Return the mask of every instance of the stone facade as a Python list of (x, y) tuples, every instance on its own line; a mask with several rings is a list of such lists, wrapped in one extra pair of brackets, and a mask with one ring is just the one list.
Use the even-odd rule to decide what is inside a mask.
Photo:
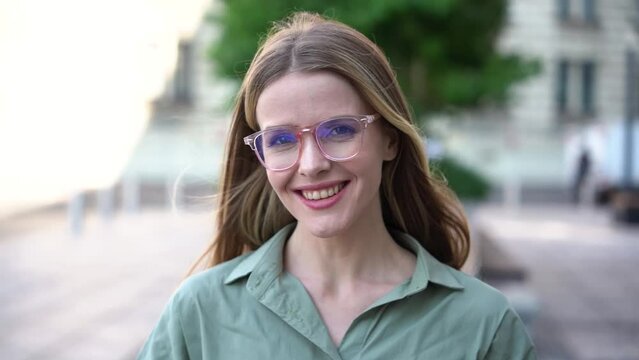
[(628, 48), (637, 48), (637, 26), (639, 15), (639, 3), (633, 0), (604, 1), (600, 0), (510, 0), (507, 20), (498, 45), (503, 52), (513, 52), (539, 61), (542, 66), (541, 74), (513, 88), (512, 101), (507, 109), (470, 114), (460, 121), (449, 124), (445, 120), (440, 123), (449, 151), (488, 176), (498, 185), (513, 180), (519, 184), (537, 186), (555, 186), (569, 183), (574, 173), (576, 148), (583, 134), (595, 128), (600, 130), (609, 124), (623, 119), (626, 81), (625, 54)]

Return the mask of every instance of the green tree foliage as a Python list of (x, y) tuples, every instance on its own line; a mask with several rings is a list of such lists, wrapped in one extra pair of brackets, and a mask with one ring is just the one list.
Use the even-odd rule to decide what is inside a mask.
[(475, 107), (490, 103), (504, 103), (508, 98), (508, 88), (513, 84), (537, 72), (539, 67), (535, 61), (527, 61), (517, 56), (500, 54), (495, 50), (495, 42), (505, 18), (507, 0), (268, 0), (225, 0), (224, 11), (210, 18), (221, 27), (221, 35), (211, 48), (210, 54), (222, 76), (239, 79), (243, 76), (256, 50), (258, 42), (273, 22), (285, 17), (292, 12), (301, 10), (316, 12), (351, 25), (375, 41), (387, 54), (414, 110), (418, 115), (430, 112)]
[(491, 190), (490, 183), (483, 177), (476, 172), (463, 165), (450, 157), (446, 157), (441, 159), (430, 162), (430, 168), (434, 175), (447, 182), (448, 186), (454, 191), (459, 198), (466, 200), (481, 200), (488, 196)]

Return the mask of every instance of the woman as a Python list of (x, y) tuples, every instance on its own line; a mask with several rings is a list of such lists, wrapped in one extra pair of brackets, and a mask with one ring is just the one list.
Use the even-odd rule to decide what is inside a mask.
[(239, 92), (231, 126), (221, 187), (217, 238), (199, 261), (211, 268), (189, 278), (176, 292), (141, 352), (141, 359), (473, 359), (480, 358), (509, 359), (534, 358), (533, 348), (521, 322), (500, 293), (458, 270), (467, 258), (469, 245), (468, 227), (460, 205), (446, 186), (430, 176), (420, 137), (413, 124), (408, 107), (386, 58), (376, 45), (350, 27), (307, 13), (297, 13), (273, 30), (255, 56)]

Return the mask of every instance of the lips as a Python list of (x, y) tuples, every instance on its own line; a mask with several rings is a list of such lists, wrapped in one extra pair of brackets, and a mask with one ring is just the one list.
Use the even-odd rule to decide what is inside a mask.
[(350, 181), (334, 181), (330, 182), (327, 182), (316, 184), (297, 187), (295, 191), (302, 203), (311, 209), (316, 210), (321, 210), (330, 208), (340, 202)]
[(343, 189), (345, 183), (340, 183), (335, 185), (319, 189), (309, 190), (302, 190), (301, 192), (303, 197), (308, 200), (319, 200), (324, 199), (335, 196), (337, 194)]

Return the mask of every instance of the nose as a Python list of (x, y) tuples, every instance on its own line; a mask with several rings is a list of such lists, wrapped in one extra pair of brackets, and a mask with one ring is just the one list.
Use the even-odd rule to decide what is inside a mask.
[(298, 174), (309, 176), (314, 176), (329, 169), (331, 164), (330, 160), (323, 155), (312, 133), (305, 133), (301, 144), (298, 167)]

